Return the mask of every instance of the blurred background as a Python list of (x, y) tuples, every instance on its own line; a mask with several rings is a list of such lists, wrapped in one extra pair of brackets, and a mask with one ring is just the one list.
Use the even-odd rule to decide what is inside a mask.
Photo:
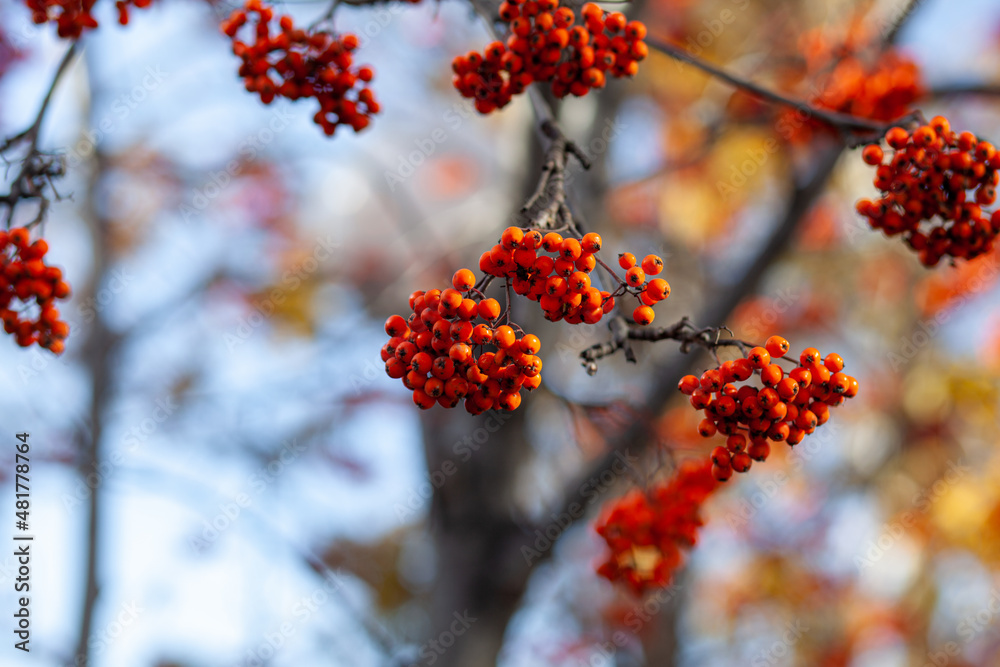
[[(593, 573), (604, 552), (592, 524), (602, 504), (669, 472), (671, 459), (705, 455), (715, 443), (696, 436), (697, 415), (674, 389), (680, 375), (716, 364), (667, 342), (637, 346), (638, 365), (609, 358), (588, 378), (576, 355), (609, 335), (604, 325), (552, 325), (534, 308), (515, 306), (516, 319), (542, 339), (543, 384), (511, 414), (473, 418), (460, 410), (419, 412), (402, 384), (386, 377), (379, 356), (386, 316), (404, 312), (410, 291), (441, 286), (494, 242), (536, 184), (542, 156), (528, 99), (483, 118), (451, 88), (451, 58), (490, 41), (482, 24), (463, 2), (339, 8), (335, 25), (360, 35), (359, 61), (373, 65), (382, 112), (367, 131), (328, 139), (311, 121), (315, 102), (261, 104), (242, 89), (229, 43), (217, 28), (234, 4), (158, 0), (118, 27), (113, 3), (99, 0), (93, 30), (54, 95), (40, 146), (65, 153), (69, 169), (44, 227), (52, 262), (64, 269), (75, 292), (62, 311), (73, 329), (62, 357), (0, 339), (0, 438), (30, 431), (32, 447), (32, 652), (3, 647), (2, 665), (189, 666), (282, 665), (664, 665), (1000, 666), (1000, 456), (998, 422), (1000, 255), (927, 271), (901, 241), (870, 232), (852, 207), (873, 193), (873, 170), (826, 132), (655, 53), (633, 80), (557, 106), (562, 129), (595, 161), (592, 171), (570, 173), (573, 206), (607, 251), (661, 254), (674, 294), (656, 310), (659, 325), (690, 315), (699, 325), (728, 325), (738, 337), (762, 341), (773, 333), (844, 357), (861, 393), (793, 451), (783, 448), (711, 499), (700, 543), (670, 589), (636, 600)], [(848, 44), (872, 68), (887, 37), (918, 67), (922, 94), (913, 106), (986, 138), (1000, 138), (1000, 1), (896, 1), (639, 0), (625, 8), (659, 36), (765, 85), (806, 100), (825, 93)], [(50, 26), (34, 26), (23, 2), (0, 2), (0, 130), (7, 137), (30, 125), (66, 47)], [(15, 560), (6, 547), (0, 557), (0, 609), (14, 610)], [(306, 25), (326, 11), (326, 2), (284, 2), (278, 8)], [(13, 514), (12, 446), (0, 467), (0, 509)], [(637, 456), (636, 475), (610, 473), (614, 450)], [(576, 521), (565, 520), (564, 507), (577, 498), (587, 509)]]

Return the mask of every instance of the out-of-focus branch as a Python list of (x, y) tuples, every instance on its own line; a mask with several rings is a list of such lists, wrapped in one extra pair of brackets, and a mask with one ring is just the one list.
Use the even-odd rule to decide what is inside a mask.
[(982, 96), (987, 97), (1000, 96), (1000, 84), (982, 83), (968, 83), (964, 84), (943, 84), (930, 89), (927, 93), (927, 97), (932, 99), (965, 96)]
[(892, 26), (884, 38), (884, 43), (886, 46), (895, 44), (902, 29), (913, 16), (915, 11), (921, 4), (924, 0), (909, 0), (906, 6), (893, 22)]

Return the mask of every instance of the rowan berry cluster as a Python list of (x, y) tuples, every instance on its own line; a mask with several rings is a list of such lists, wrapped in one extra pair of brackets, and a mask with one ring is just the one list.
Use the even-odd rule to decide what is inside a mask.
[[(679, 390), (690, 397), (691, 406), (706, 413), (698, 428), (702, 437), (711, 437), (718, 433), (728, 436), (725, 447), (716, 447), (711, 454), (713, 476), (720, 481), (727, 481), (734, 472), (748, 472), (754, 460), (765, 461), (770, 453), (769, 441), (786, 442), (792, 447), (828, 420), (831, 407), (840, 405), (858, 393), (858, 380), (843, 372), (844, 360), (834, 352), (822, 358), (816, 348), (806, 348), (799, 357), (799, 364), (787, 373), (776, 361), (784, 358), (789, 349), (789, 342), (780, 336), (771, 336), (762, 347), (754, 347), (742, 358), (722, 363), (718, 368), (706, 371), (699, 377), (688, 375), (679, 380)], [(758, 375), (762, 388), (743, 383), (754, 375)]]
[(386, 320), (385, 329), (390, 338), (381, 351), (388, 376), (401, 380), (405, 386), (413, 391), (413, 401), (424, 410), (437, 403), (447, 408), (455, 407), (464, 400), (464, 406), (469, 413), (477, 414), (490, 409), (515, 410), (521, 403), (521, 388), (531, 391), (540, 385), (542, 362), (537, 355), (541, 344), (537, 336), (525, 333), (515, 324), (501, 322), (501, 307), (496, 299), (484, 297), (475, 286), (475, 276), (471, 270), (461, 268), (453, 277), (451, 289), (414, 292), (408, 300), (412, 313), (407, 319), (394, 314)]
[(26, 347), (36, 343), (58, 355), (64, 350), (64, 340), (69, 332), (69, 326), (61, 318), (53, 301), (67, 298), (71, 292), (68, 284), (62, 280), (62, 272), (58, 267), (47, 266), (44, 262), (44, 257), (48, 251), (48, 244), (42, 238), (30, 243), (29, 231), (24, 228), (15, 228), (8, 231), (0, 231), (0, 318), (7, 333), (14, 335), (19, 346)]
[[(323, 31), (308, 31), (296, 28), (290, 16), (280, 16), (276, 30), (272, 30), (271, 23), (275, 17), (273, 9), (257, 0), (247, 0), (244, 7), (233, 12), (221, 25), (222, 31), (233, 40), (233, 52), (242, 60), (239, 71), (248, 91), (257, 93), (264, 104), (269, 104), (278, 96), (293, 100), (313, 97), (319, 102), (320, 107), (313, 119), (327, 135), (333, 135), (339, 125), (346, 125), (359, 132), (368, 126), (373, 115), (381, 109), (371, 89), (365, 86), (374, 77), (371, 67), (354, 65), (352, 53), (359, 45), (359, 39), (353, 34), (336, 35)], [(253, 27), (254, 42), (249, 44), (237, 39), (240, 29), (248, 24)]]
[(603, 239), (596, 233), (585, 234), (581, 239), (563, 236), (556, 232), (525, 231), (517, 227), (508, 227), (503, 233), (499, 243), (480, 257), (479, 267), (486, 275), (507, 278), (516, 293), (538, 302), (548, 321), (564, 320), (571, 324), (595, 324), (615, 307), (615, 298), (631, 292), (639, 299), (639, 305), (633, 310), (633, 318), (639, 325), (651, 324), (655, 315), (652, 306), (670, 296), (670, 287), (667, 281), (658, 278), (647, 281), (647, 275), (658, 275), (663, 269), (662, 259), (655, 255), (647, 255), (639, 266), (634, 255), (625, 252), (619, 256), (619, 264), (626, 272), (624, 281), (619, 279), (619, 287), (613, 292), (598, 289), (591, 284), (591, 273), (598, 263)]
[(598, 568), (598, 573), (612, 581), (623, 580), (638, 596), (648, 590), (669, 585), (674, 571), (682, 564), (684, 551), (696, 545), (698, 529), (703, 525), (700, 515), (701, 506), (718, 485), (711, 472), (712, 465), (708, 460), (699, 461), (689, 460), (681, 463), (674, 475), (666, 481), (648, 490), (634, 489), (605, 508), (595, 527), (597, 532), (603, 537), (612, 553)]
[(866, 217), (872, 228), (881, 230), (888, 236), (901, 235), (918, 254), (920, 261), (927, 266), (934, 266), (945, 256), (970, 259), (990, 251), (1000, 228), (1000, 211), (989, 215), (981, 208), (995, 203), (997, 185), (1000, 180), (1000, 155), (991, 143), (979, 139), (970, 132), (957, 133), (951, 130), (948, 120), (940, 116), (911, 132), (901, 127), (893, 127), (886, 135), (886, 142), (894, 151), (887, 157), (879, 144), (867, 145), (863, 152), (863, 161), (877, 168), (874, 184), (883, 194), (874, 201), (862, 198), (856, 205), (857, 212)]
[[(804, 74), (807, 80), (819, 79), (809, 101), (812, 106), (877, 121), (893, 121), (912, 111), (912, 105), (924, 95), (924, 90), (920, 68), (910, 57), (895, 49), (880, 50), (873, 56), (866, 53), (875, 38), (865, 27), (860, 27), (847, 36), (846, 41), (833, 42), (823, 34), (813, 34), (802, 45), (806, 63)], [(799, 112), (793, 109), (785, 109), (778, 128), (789, 128), (785, 135), (794, 142), (805, 142), (811, 139), (815, 131), (829, 131), (830, 125), (811, 119), (805, 123), (795, 117)]]
[[(60, 37), (74, 39), (79, 37), (84, 30), (98, 28), (98, 23), (91, 12), (97, 0), (24, 0), (32, 15), (33, 23), (40, 24), (51, 21), (57, 24), (57, 33)], [(118, 12), (120, 25), (127, 25), (129, 17), (128, 13), (129, 7), (144, 8), (149, 7), (153, 0), (117, 0), (116, 5)]]
[(474, 99), (478, 112), (487, 114), (508, 104), (514, 95), (521, 94), (532, 82), (550, 82), (553, 94), (560, 98), (570, 94), (582, 97), (592, 89), (604, 87), (607, 74), (617, 77), (635, 76), (639, 63), (649, 52), (644, 40), (647, 28), (639, 21), (628, 21), (621, 12), (607, 13), (594, 3), (584, 4), (581, 10), (581, 24), (575, 26), (576, 14), (568, 7), (559, 7), (559, 0), (506, 0), (499, 7), (499, 17), (509, 28), (506, 42), (497, 41), (487, 45), (482, 54), (474, 51), (453, 60), (453, 85), (465, 97)]
[(823, 90), (814, 100), (817, 106), (865, 118), (888, 121), (901, 117), (911, 110), (911, 105), (923, 95), (918, 64), (896, 50), (888, 50), (880, 55), (875, 63), (868, 67), (859, 57), (851, 56), (839, 60), (826, 81)]

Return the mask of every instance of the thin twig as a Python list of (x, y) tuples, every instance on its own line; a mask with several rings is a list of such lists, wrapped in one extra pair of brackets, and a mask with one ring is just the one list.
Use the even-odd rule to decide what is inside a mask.
[(598, 360), (611, 355), (620, 350), (624, 350), (626, 358), (630, 363), (636, 363), (636, 358), (627, 341), (635, 340), (653, 342), (664, 340), (674, 340), (680, 342), (680, 351), (687, 354), (692, 347), (699, 347), (717, 354), (717, 348), (735, 346), (745, 353), (747, 348), (753, 347), (755, 343), (732, 338), (720, 338), (723, 331), (733, 334), (726, 326), (698, 328), (693, 325), (689, 317), (685, 316), (680, 321), (665, 327), (649, 327), (626, 321), (623, 317), (615, 317), (609, 324), (613, 338), (608, 342), (596, 344), (579, 353), (587, 372), (592, 375), (596, 373)]
[(65, 165), (62, 158), (54, 155), (44, 154), (38, 150), (41, 127), (56, 87), (76, 54), (77, 42), (73, 40), (59, 64), (33, 123), (25, 130), (5, 140), (0, 147), (0, 153), (4, 153), (21, 143), (28, 142), (28, 148), (21, 162), (20, 168), (12, 182), (10, 190), (6, 195), (0, 196), (0, 204), (7, 208), (6, 225), (8, 229), (13, 222), (15, 206), (23, 199), (37, 199), (41, 202), (38, 213), (28, 227), (40, 223), (48, 209), (49, 202), (45, 194), (46, 185), (54, 191), (53, 179), (63, 176), (65, 172)]
[(884, 41), (885, 45), (891, 45), (895, 44), (902, 29), (912, 16), (915, 10), (919, 7), (923, 0), (910, 0), (906, 7), (901, 11), (899, 15), (894, 21), (890, 30), (885, 36)]

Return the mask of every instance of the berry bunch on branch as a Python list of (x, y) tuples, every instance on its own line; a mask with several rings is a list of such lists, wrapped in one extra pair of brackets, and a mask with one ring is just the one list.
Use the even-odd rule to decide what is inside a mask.
[[(806, 348), (799, 357), (797, 364), (785, 356), (789, 350), (789, 342), (780, 336), (771, 336), (764, 345), (749, 349), (742, 358), (721, 363), (717, 368), (705, 371), (700, 378), (690, 374), (680, 380), (678, 389), (688, 396), (693, 408), (704, 411), (705, 417), (698, 426), (699, 434), (707, 438), (720, 434), (727, 436), (725, 447), (719, 446), (712, 451), (713, 476), (720, 481), (727, 481), (734, 472), (744, 473), (750, 469), (753, 461), (765, 461), (770, 454), (769, 441), (785, 442), (792, 447), (829, 420), (830, 409), (857, 395), (859, 388), (857, 379), (843, 372), (844, 362), (840, 355), (831, 352), (824, 359), (815, 348)], [(778, 362), (787, 362), (791, 367), (787, 372)], [(747, 382), (753, 378), (759, 383), (759, 387)]]
[[(85, 30), (95, 29), (99, 25), (92, 12), (97, 0), (24, 0), (31, 13), (33, 22), (37, 24), (42, 24), (50, 21), (56, 24), (59, 37), (71, 39), (79, 38)], [(115, 0), (118, 13), (118, 20), (121, 25), (128, 25), (130, 7), (145, 8), (152, 4), (152, 0)]]
[(635, 489), (605, 506), (595, 526), (611, 552), (597, 570), (598, 574), (612, 581), (623, 581), (637, 595), (670, 585), (673, 573), (683, 564), (684, 552), (697, 544), (697, 530), (702, 526), (701, 507), (718, 485), (711, 473), (711, 462), (688, 460), (681, 463), (673, 476), (647, 489)]
[(955, 133), (946, 118), (939, 116), (913, 130), (895, 127), (887, 132), (885, 139), (892, 152), (887, 156), (879, 144), (867, 145), (863, 152), (863, 161), (877, 168), (874, 183), (882, 195), (875, 200), (861, 199), (856, 206), (858, 213), (865, 217), (872, 228), (881, 230), (888, 236), (901, 235), (926, 266), (934, 266), (944, 257), (971, 259), (989, 252), (1000, 229), (1000, 212), (987, 213), (982, 207), (996, 203), (996, 186), (1000, 180), (1000, 155), (991, 143), (980, 139), (970, 132)]
[[(926, 94), (920, 69), (915, 61), (898, 49), (885, 46), (880, 36), (874, 35), (866, 26), (859, 24), (852, 28), (846, 39), (838, 40), (820, 31), (813, 31), (803, 36), (801, 44), (805, 60), (805, 71), (801, 73), (811, 84), (810, 104), (814, 107), (860, 118), (886, 122), (898, 120), (912, 112), (912, 105)], [(794, 143), (805, 143), (812, 139), (816, 131), (831, 130), (830, 125), (811, 119), (805, 125), (796, 120), (797, 110), (785, 109), (779, 117), (778, 126), (780, 132)]]
[(42, 238), (31, 242), (29, 230), (23, 228), (15, 228), (8, 231), (0, 231), (0, 319), (6, 332), (13, 335), (20, 346), (27, 347), (35, 343), (59, 355), (64, 349), (64, 340), (70, 331), (68, 325), (60, 319), (60, 314), (54, 304), (57, 299), (66, 299), (70, 293), (69, 285), (63, 281), (62, 271), (58, 268), (46, 265), (44, 259), (48, 251), (48, 244)]
[[(520, 390), (537, 388), (541, 381), (540, 341), (511, 320), (511, 292), (539, 303), (547, 319), (571, 324), (596, 323), (615, 308), (617, 299), (630, 294), (638, 304), (633, 312), (638, 323), (653, 322), (653, 305), (669, 296), (670, 287), (663, 279), (646, 280), (646, 274), (656, 275), (664, 269), (662, 259), (650, 254), (639, 267), (630, 253), (620, 254), (619, 263), (626, 271), (623, 279), (599, 256), (604, 242), (597, 233), (581, 233), (565, 200), (565, 172), (568, 155), (575, 155), (585, 167), (589, 163), (580, 149), (562, 135), (553, 122), (543, 124), (543, 133), (551, 139), (538, 188), (522, 208), (528, 219), (526, 227), (507, 226), (497, 243), (481, 255), (479, 267), (483, 275), (479, 280), (470, 269), (460, 269), (453, 276), (451, 289), (414, 292), (410, 299), (411, 314), (406, 318), (393, 314), (385, 324), (390, 340), (381, 350), (387, 373), (412, 390), (415, 404), (426, 409), (435, 404), (454, 408), (464, 397), (466, 410), (474, 414), (490, 409), (514, 410), (520, 403)], [(592, 272), (600, 265), (618, 285), (612, 292), (593, 285)], [(502, 280), (506, 308), (485, 293), (497, 279)]]
[[(843, 372), (844, 360), (834, 352), (823, 358), (815, 348), (806, 348), (796, 363), (785, 358), (791, 346), (782, 336), (771, 336), (763, 346), (749, 348), (749, 342), (717, 338), (721, 330), (695, 329), (686, 319), (674, 326), (650, 331), (651, 338), (681, 340), (683, 349), (696, 345), (714, 351), (728, 344), (745, 350), (743, 356), (706, 371), (699, 377), (689, 374), (680, 380), (678, 389), (690, 398), (691, 406), (706, 413), (698, 432), (707, 439), (718, 434), (727, 436), (725, 446), (717, 446), (706, 459), (682, 461), (671, 476), (647, 489), (634, 489), (606, 506), (594, 527), (603, 538), (611, 552), (596, 571), (611, 581), (624, 581), (636, 595), (671, 584), (673, 572), (682, 564), (684, 551), (696, 545), (698, 529), (703, 525), (699, 510), (720, 482), (728, 481), (734, 472), (747, 473), (755, 461), (764, 461), (770, 456), (770, 441), (795, 445), (829, 420), (830, 410), (858, 393), (858, 381)], [(597, 357), (605, 353), (595, 347), (585, 352)], [(787, 372), (778, 363), (786, 361), (791, 368)], [(753, 378), (760, 386), (749, 384)]]
[[(374, 78), (371, 67), (354, 65), (353, 53), (359, 46), (359, 39), (353, 34), (334, 34), (321, 30), (305, 30), (296, 27), (289, 16), (280, 16), (276, 28), (270, 24), (275, 18), (274, 10), (258, 0), (248, 0), (243, 8), (235, 10), (221, 25), (222, 31), (233, 40), (233, 53), (241, 59), (239, 72), (249, 92), (257, 93), (264, 104), (270, 104), (277, 96), (293, 100), (315, 98), (320, 106), (313, 119), (328, 136), (333, 136), (338, 126), (345, 125), (358, 132), (366, 128), (381, 108), (367, 84)], [(254, 40), (248, 44), (237, 37), (246, 25)]]
[(648, 48), (644, 42), (647, 28), (639, 21), (629, 22), (621, 12), (608, 13), (593, 3), (583, 4), (579, 24), (572, 8), (559, 6), (559, 0), (506, 0), (499, 6), (499, 18), (507, 27), (507, 41), (495, 41), (486, 46), (483, 53), (471, 52), (453, 60), (453, 85), (465, 97), (474, 99), (477, 110), (484, 115), (502, 108), (534, 82), (549, 83), (554, 96), (561, 98), (568, 95), (583, 96), (593, 89), (604, 87), (607, 76), (632, 77), (638, 72), (638, 63), (648, 55)]

